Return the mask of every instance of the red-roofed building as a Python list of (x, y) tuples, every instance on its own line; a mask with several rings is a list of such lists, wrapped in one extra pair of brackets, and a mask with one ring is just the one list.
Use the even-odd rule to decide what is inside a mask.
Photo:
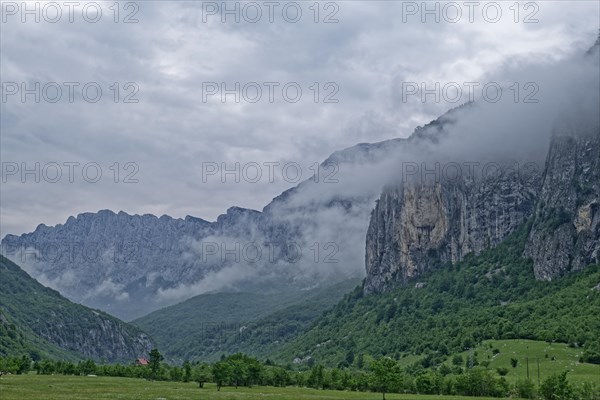
[(143, 358), (137, 358), (135, 362), (136, 365), (144, 365), (144, 366), (149, 364), (149, 361), (147, 359)]

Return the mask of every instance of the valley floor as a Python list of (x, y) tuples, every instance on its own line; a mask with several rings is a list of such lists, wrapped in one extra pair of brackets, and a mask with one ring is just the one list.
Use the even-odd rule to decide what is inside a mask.
[[(218, 393), (214, 384), (207, 384), (202, 390), (194, 383), (166, 382), (152, 382), (140, 379), (85, 376), (55, 376), (37, 375), (32, 373), (27, 375), (9, 375), (0, 377), (0, 400), (97, 400), (101, 399), (122, 400), (163, 400), (216, 399), (239, 400), (269, 399), (278, 400), (327, 399), (347, 399), (374, 400), (383, 398), (380, 393), (365, 393), (310, 389), (290, 387), (286, 388), (264, 387), (241, 388), (225, 387)], [(394, 400), (459, 400), (465, 397), (446, 396), (387, 394), (385, 399)], [(491, 400), (491, 398), (478, 397), (472, 399), (483, 400)]]

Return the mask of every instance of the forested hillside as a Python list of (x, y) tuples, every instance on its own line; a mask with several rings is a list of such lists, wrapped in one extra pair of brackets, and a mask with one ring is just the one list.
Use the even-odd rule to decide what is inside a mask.
[(57, 292), (40, 284), (18, 266), (3, 256), (0, 256), (0, 356), (18, 356), (27, 355), (35, 360), (44, 357), (60, 358), (73, 360), (89, 358), (101, 361), (131, 361), (137, 357), (143, 356), (150, 350), (152, 343), (148, 336), (136, 327), (127, 324), (103, 312), (90, 309), (84, 306), (70, 302)]
[(365, 295), (359, 286), (333, 309), (322, 316), (308, 332), (283, 348), (278, 354), (277, 360), (288, 362), (294, 358), (307, 359), (330, 366), (349, 365), (361, 367), (363, 356), (379, 357), (383, 355), (398, 359), (412, 355), (421, 355), (425, 367), (440, 364), (451, 354), (471, 348), (486, 339), (528, 339), (563, 342), (575, 347), (583, 347), (586, 360), (598, 363), (600, 322), (600, 266), (590, 266), (584, 270), (550, 282), (539, 281), (534, 278), (532, 263), (522, 257), (524, 243), (530, 228), (529, 222), (496, 248), (485, 251), (479, 256), (469, 256), (464, 260), (453, 265), (446, 265), (413, 281), (409, 285), (384, 294)]
[(217, 361), (222, 354), (232, 354), (240, 351), (257, 356), (267, 357), (286, 343), (309, 329), (313, 321), (338, 302), (360, 282), (353, 279), (329, 286), (310, 290), (266, 293), (220, 293), (199, 295), (179, 304), (154, 312), (132, 322), (153, 337), (168, 359), (179, 362), (187, 360)]

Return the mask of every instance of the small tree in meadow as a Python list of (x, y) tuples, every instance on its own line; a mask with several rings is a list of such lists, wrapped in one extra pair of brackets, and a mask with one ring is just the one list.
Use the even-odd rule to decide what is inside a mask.
[(212, 370), (213, 379), (217, 386), (217, 391), (220, 391), (221, 386), (226, 382), (231, 379), (231, 372), (230, 365), (225, 361), (219, 361), (213, 365)]
[(391, 390), (397, 378), (397, 364), (395, 360), (387, 357), (383, 357), (371, 363), (370, 368), (372, 373), (371, 376), (371, 386), (378, 391), (382, 392), (382, 398), (385, 400), (385, 394)]
[(204, 383), (209, 382), (212, 378), (211, 370), (209, 366), (208, 365), (203, 363), (196, 366), (193, 371), (193, 380), (198, 383), (199, 387), (199, 388), (203, 388)]
[(158, 350), (159, 349), (153, 348), (149, 354), (150, 359), (149, 360), (149, 364), (151, 372), (152, 378), (152, 379), (156, 379), (157, 374), (160, 369), (160, 363), (163, 359), (163, 357)]

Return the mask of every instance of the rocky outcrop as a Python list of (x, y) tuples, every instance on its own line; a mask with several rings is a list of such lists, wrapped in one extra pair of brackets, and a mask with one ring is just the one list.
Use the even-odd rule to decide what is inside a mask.
[(366, 240), (366, 264), (367, 276), (364, 282), (364, 293), (381, 292), (400, 285), (445, 262), (456, 262), (469, 253), (478, 253), (499, 243), (528, 219), (534, 219), (523, 255), (533, 260), (536, 279), (549, 280), (571, 271), (579, 270), (590, 264), (600, 262), (600, 134), (593, 129), (592, 133), (556, 137), (552, 139), (545, 166), (538, 170), (520, 171), (507, 167), (507, 173), (483, 179), (464, 179), (452, 182), (443, 179), (436, 182), (408, 181), (389, 186), (383, 192), (372, 213)]
[(453, 181), (442, 179), (432, 182), (419, 181), (401, 182), (385, 189), (372, 214), (366, 240), (366, 260), (367, 276), (364, 282), (364, 293), (380, 292), (401, 285), (444, 262), (454, 262), (460, 260), (468, 253), (478, 253), (485, 249), (498, 244), (532, 215), (539, 181), (539, 172), (514, 169), (505, 169), (500, 175), (488, 178), (473, 176)]
[(41, 337), (60, 348), (79, 355), (83, 358), (88, 358), (96, 360), (106, 360), (112, 362), (130, 362), (139, 357), (148, 355), (153, 346), (151, 339), (144, 333), (105, 314), (95, 311), (78, 311), (76, 321), (66, 319), (66, 323), (62, 323), (65, 317), (60, 311), (53, 313), (50, 320), (54, 322), (43, 326), (33, 325), (32, 330)]
[(550, 280), (571, 271), (579, 270), (592, 263), (600, 263), (600, 132), (591, 134), (560, 136), (553, 139), (548, 156), (534, 221), (525, 250), (525, 255), (533, 260), (535, 276), (539, 279)]

